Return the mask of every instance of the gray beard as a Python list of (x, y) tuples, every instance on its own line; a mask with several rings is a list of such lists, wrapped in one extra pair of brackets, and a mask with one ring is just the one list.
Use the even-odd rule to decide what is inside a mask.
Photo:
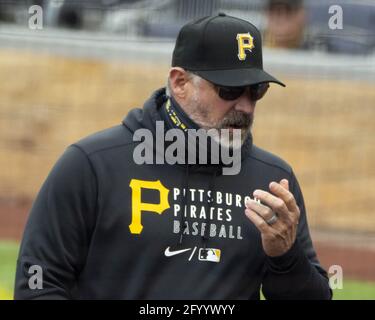
[[(208, 112), (206, 111), (210, 109), (200, 103), (199, 98), (195, 96), (193, 96), (192, 100), (188, 106), (188, 110), (193, 110), (191, 114), (189, 115), (193, 121), (197, 123), (201, 128), (207, 130), (211, 129), (215, 129), (219, 131), (219, 136), (215, 140), (216, 142), (221, 144), (223, 147), (230, 148), (237, 146), (237, 147), (241, 147), (248, 137), (249, 137), (254, 120), (253, 116), (249, 116), (241, 112), (232, 110), (220, 121), (215, 123), (210, 121)], [(221, 129), (227, 129), (231, 127), (238, 128), (233, 130), (240, 130), (241, 132), (240, 136), (241, 142), (235, 141), (233, 139), (238, 135), (234, 135), (233, 132), (229, 132), (229, 135), (221, 131)]]

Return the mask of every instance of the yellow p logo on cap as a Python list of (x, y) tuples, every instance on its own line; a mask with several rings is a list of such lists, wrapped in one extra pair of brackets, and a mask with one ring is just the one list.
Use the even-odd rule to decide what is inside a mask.
[(251, 52), (254, 47), (254, 38), (249, 34), (251, 33), (239, 33), (236, 38), (238, 42), (238, 57), (241, 61), (245, 60), (247, 55), (246, 56), (245, 50), (249, 50)]

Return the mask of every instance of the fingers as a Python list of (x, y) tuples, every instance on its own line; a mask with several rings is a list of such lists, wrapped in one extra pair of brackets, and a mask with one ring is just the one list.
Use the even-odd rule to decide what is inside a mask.
[(285, 189), (289, 191), (289, 183), (287, 179), (283, 179), (280, 181), (280, 185), (282, 185)]
[(246, 211), (245, 212), (246, 216), (250, 219), (261, 233), (265, 233), (270, 232), (270, 228), (271, 228), (265, 221), (262, 217), (261, 217), (254, 211), (248, 208), (244, 210)]
[(269, 186), (271, 192), (275, 195), (283, 200), (290, 212), (298, 212), (299, 210), (294, 197), (292, 193), (289, 190), (289, 185), (287, 179), (282, 179), (279, 184), (275, 182), (271, 182)]
[(300, 210), (297, 204), (293, 194), (289, 191), (289, 183), (287, 179), (282, 179), (279, 184), (275, 182), (271, 182), (269, 186), (271, 192), (284, 201), (285, 204), (288, 209), (291, 216), (293, 222), (298, 224), (299, 219), (300, 215)]
[[(261, 202), (251, 200), (246, 202), (245, 214), (261, 233), (263, 249), (268, 256), (278, 256), (287, 252), (293, 244), (296, 238), (297, 228), (300, 212), (293, 194), (289, 190), (289, 183), (287, 179), (282, 179), (279, 183), (275, 182), (271, 182), (269, 186), (270, 192), (258, 189), (253, 192), (253, 196)], [(279, 219), (274, 223), (269, 225), (266, 221), (270, 219), (277, 212)]]
[(259, 215), (266, 221), (272, 218), (274, 214), (274, 211), (269, 207), (262, 204), (261, 203), (254, 200), (250, 200), (246, 202), (246, 206), (249, 210), (250, 209)]
[[(259, 189), (254, 191), (253, 195), (263, 203), (267, 206), (271, 208), (273, 211), (278, 213), (280, 218), (284, 219), (285, 220), (289, 219), (289, 211), (283, 200), (267, 192)], [(258, 210), (255, 211), (258, 212)]]

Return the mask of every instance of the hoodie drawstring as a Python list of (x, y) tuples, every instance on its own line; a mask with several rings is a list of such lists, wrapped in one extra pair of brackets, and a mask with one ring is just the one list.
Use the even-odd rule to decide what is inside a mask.
[[(201, 237), (203, 244), (205, 250), (209, 239), (209, 232), (211, 225), (210, 211), (213, 203), (213, 193), (215, 192), (216, 184), (215, 186), (218, 171), (216, 168), (212, 173), (210, 180), (209, 187), (210, 194), (206, 193), (208, 198), (205, 205), (206, 213), (204, 234)], [(184, 232), (186, 228), (186, 219), (185, 212), (187, 213), (189, 206), (189, 200), (190, 202), (189, 193), (189, 166), (187, 163), (185, 173), (185, 193), (182, 198), (181, 208), (182, 208), (180, 219), (180, 223), (179, 238), (177, 245), (182, 245)]]
[(180, 218), (180, 225), (179, 240), (178, 245), (181, 245), (183, 240), (183, 231), (184, 233), (186, 226), (186, 224), (185, 209), (187, 213), (188, 207), (189, 202), (188, 204), (189, 196), (188, 198), (189, 182), (189, 166), (190, 165), (186, 164), (185, 177), (185, 194), (183, 195), (181, 208), (182, 212)]
[(215, 185), (217, 174), (217, 170), (214, 170), (211, 177), (209, 186), (210, 194), (208, 197), (208, 200), (206, 204), (206, 218), (205, 220), (206, 224), (204, 232), (204, 234), (201, 238), (203, 243), (204, 249), (206, 249), (209, 238), (208, 234), (211, 226), (210, 212), (213, 202), (213, 194), (215, 190)]

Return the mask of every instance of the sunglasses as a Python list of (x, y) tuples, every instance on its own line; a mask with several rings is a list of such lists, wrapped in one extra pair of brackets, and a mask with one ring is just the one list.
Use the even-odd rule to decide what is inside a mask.
[(247, 91), (252, 101), (256, 101), (260, 99), (264, 96), (267, 91), (269, 87), (269, 83), (260, 83), (262, 84), (257, 84), (249, 86), (237, 87), (230, 87), (214, 85), (218, 95), (224, 100), (228, 101), (232, 101), (237, 99), (242, 96), (245, 91)]

